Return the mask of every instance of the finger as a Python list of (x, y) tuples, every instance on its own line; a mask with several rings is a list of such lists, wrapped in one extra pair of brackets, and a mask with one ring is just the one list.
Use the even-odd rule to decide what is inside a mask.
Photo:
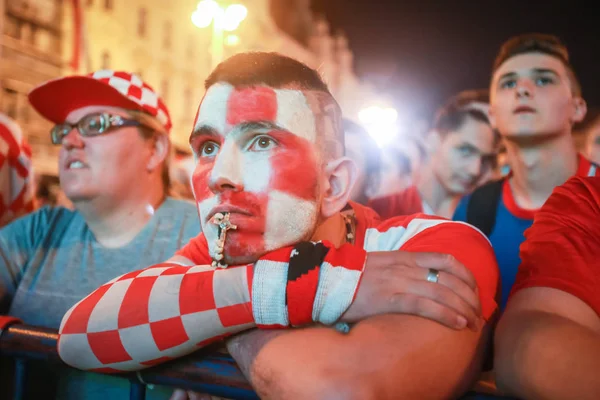
[[(462, 280), (451, 274), (450, 274), (443, 271), (439, 273), (437, 283), (447, 287), (459, 296), (466, 302), (467, 302), (478, 316), (481, 316), (482, 311), (481, 308), (481, 303), (479, 297), (478, 292), (474, 290)], [(424, 280), (426, 280), (429, 271), (424, 273)]]
[(453, 256), (449, 254), (435, 253), (413, 253), (414, 255), (415, 265), (424, 268), (430, 268), (450, 273), (460, 279), (468, 285), (475, 291), (477, 288), (477, 283), (471, 271)]
[(471, 306), (457, 294), (447, 287), (438, 283), (434, 283), (421, 280), (412, 280), (408, 294), (409, 293), (419, 298), (426, 298), (435, 302), (453, 311), (466, 319), (468, 327), (474, 330), (479, 329), (479, 316)]
[(426, 297), (418, 296), (410, 294), (401, 294), (394, 297), (390, 305), (389, 313), (397, 313), (410, 314), (435, 321), (449, 328), (457, 330), (461, 330), (468, 326), (468, 322), (466, 318), (454, 310)]
[(176, 389), (171, 396), (169, 400), (187, 400), (188, 398), (186, 391), (180, 389)]

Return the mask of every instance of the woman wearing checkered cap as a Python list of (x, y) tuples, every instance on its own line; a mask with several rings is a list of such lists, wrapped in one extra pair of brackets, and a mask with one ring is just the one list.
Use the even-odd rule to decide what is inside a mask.
[[(169, 179), (167, 164), (171, 146), (169, 136), (171, 124), (168, 110), (156, 92), (137, 76), (126, 72), (98, 71), (86, 76), (70, 76), (43, 83), (29, 94), (30, 103), (44, 117), (55, 124), (50, 133), (52, 143), (61, 147), (58, 167), (61, 189), (73, 204), (75, 209), (45, 207), (7, 226), (0, 231), (0, 312), (20, 318), (28, 324), (58, 328), (62, 317), (69, 307), (107, 279), (164, 260), (200, 231), (194, 204), (168, 197)], [(89, 399), (126, 398), (129, 391), (128, 383), (117, 378), (94, 376), (78, 371), (53, 371), (40, 367), (31, 367), (29, 375), (38, 382), (50, 382), (56, 374), (58, 381), (56, 399), (83, 398)], [(27, 398), (52, 398), (48, 385), (37, 383), (28, 387)], [(169, 398), (173, 389), (157, 388), (147, 398)]]

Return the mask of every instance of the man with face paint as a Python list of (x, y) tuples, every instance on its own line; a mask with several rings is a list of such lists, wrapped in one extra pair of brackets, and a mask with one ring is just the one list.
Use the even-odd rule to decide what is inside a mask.
[(422, 213), (450, 218), (462, 196), (470, 192), (484, 179), (491, 174), (495, 159), (496, 138), (486, 114), (476, 108), (464, 108), (464, 105), (453, 102), (438, 111), (432, 130), (428, 134), (427, 141), (430, 148), (428, 159), (414, 184), (402, 191), (388, 196), (372, 199), (368, 204), (383, 218), (390, 218), (395, 216)]
[[(468, 225), (421, 215), (381, 221), (370, 209), (348, 201), (355, 178), (355, 165), (343, 155), (343, 134), (339, 107), (316, 71), (292, 59), (273, 53), (241, 53), (220, 64), (206, 81), (207, 90), (198, 111), (190, 141), (197, 163), (192, 182), (203, 232), (167, 262), (115, 278), (72, 307), (62, 320), (58, 351), (64, 361), (77, 368), (106, 372), (138, 370), (190, 353), (207, 344), (254, 327), (264, 329), (238, 338), (231, 350), (260, 395), (266, 398), (319, 398), (341, 393), (368, 394), (379, 398), (418, 397), (450, 398), (465, 391), (477, 376), (494, 311), (497, 276), (495, 260), (486, 238)], [(306, 327), (298, 330), (278, 330), (275, 338), (263, 328)], [(347, 336), (329, 327), (345, 331), (348, 323), (359, 321)], [(434, 377), (439, 378), (439, 385), (425, 385)], [(316, 323), (327, 327), (309, 327)]]
[(502, 281), (501, 310), (505, 306), (520, 263), (519, 248), (524, 239), (524, 231), (532, 225), (535, 214), (556, 187), (572, 176), (594, 176), (600, 174), (600, 170), (576, 151), (572, 136), (573, 125), (584, 118), (587, 108), (581, 93), (581, 88), (570, 62), (567, 48), (554, 36), (539, 34), (528, 34), (511, 38), (503, 44), (496, 58), (490, 89), (491, 101), (490, 113), (493, 124), (503, 139), (511, 172), (506, 178), (484, 185), (459, 203), (453, 219), (474, 224), (489, 236), (498, 260)]

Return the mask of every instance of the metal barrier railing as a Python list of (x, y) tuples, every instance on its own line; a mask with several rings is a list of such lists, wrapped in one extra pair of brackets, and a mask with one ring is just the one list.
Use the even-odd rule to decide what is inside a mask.
[[(259, 399), (233, 359), (225, 354), (201, 350), (193, 354), (178, 360), (144, 370), (135, 374), (131, 373), (118, 375), (130, 381), (130, 400), (141, 400), (145, 398), (146, 384), (154, 384), (195, 391), (231, 399)], [(53, 364), (65, 365), (59, 357), (56, 348), (58, 336), (57, 330), (20, 324), (14, 324), (0, 332), (0, 356), (14, 357), (15, 363), (13, 386), (13, 400), (22, 400), (25, 392), (27, 364), (27, 360), (38, 360)]]
[[(198, 351), (189, 356), (135, 373), (124, 374), (119, 376), (130, 381), (130, 400), (145, 400), (146, 384), (154, 384), (195, 391), (229, 399), (259, 399), (233, 359), (228, 355), (206, 349)], [(14, 324), (0, 331), (0, 356), (7, 356), (15, 359), (15, 369), (13, 385), (13, 400), (22, 400), (25, 392), (27, 360), (38, 360), (53, 364), (65, 365), (59, 357), (56, 348), (58, 336), (57, 330), (20, 324)], [(495, 386), (492, 373), (484, 374), (473, 388), (476, 393), (499, 395)]]

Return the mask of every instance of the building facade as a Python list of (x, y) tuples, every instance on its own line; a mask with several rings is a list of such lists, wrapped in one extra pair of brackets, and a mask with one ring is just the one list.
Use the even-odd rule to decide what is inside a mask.
[[(134, 71), (162, 95), (171, 112), (173, 123), (172, 139), (177, 149), (186, 152), (189, 133), (197, 107), (202, 97), (204, 80), (212, 69), (211, 48), (212, 28), (197, 28), (190, 20), (199, 0), (0, 0), (4, 4), (3, 23), (1, 70), (1, 109), (22, 124), (32, 143), (36, 168), (52, 174), (56, 169), (56, 149), (50, 145), (47, 132), (49, 127), (27, 104), (26, 94), (37, 83), (63, 74), (85, 73), (104, 68)], [(340, 35), (332, 36), (325, 20), (312, 17), (308, 0), (237, 0), (248, 8), (248, 16), (234, 32), (225, 34), (223, 58), (242, 51), (277, 51), (300, 60), (320, 71), (348, 117), (356, 119), (358, 112), (373, 95), (374, 91), (359, 80), (352, 71), (352, 54), (345, 38)], [(75, 23), (77, 12), (74, 4), (79, 4), (80, 25)], [(77, 68), (72, 63), (76, 58), (78, 62)]]

